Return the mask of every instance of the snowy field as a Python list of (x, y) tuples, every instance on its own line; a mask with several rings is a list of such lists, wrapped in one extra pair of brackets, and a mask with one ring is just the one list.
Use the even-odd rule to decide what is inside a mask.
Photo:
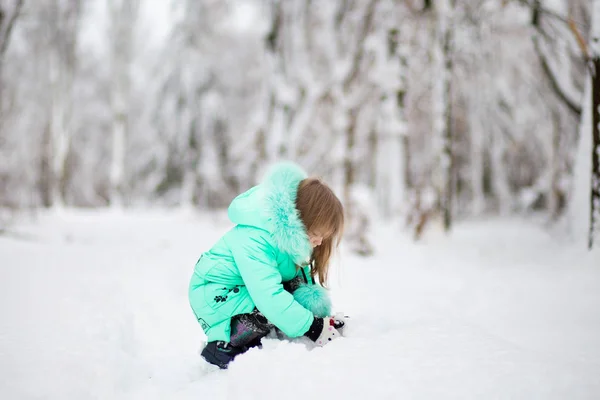
[(600, 257), (563, 244), (532, 222), (513, 220), (475, 222), (459, 225), (451, 238), (432, 233), (417, 245), (388, 226), (372, 233), (378, 249), (377, 256), (367, 260), (343, 253), (331, 276), (335, 308), (351, 316), (345, 337), (325, 347), (308, 351), (306, 344), (266, 340), (263, 350), (255, 349), (237, 359), (226, 372), (209, 367), (198, 355), (205, 339), (187, 303), (187, 284), (196, 260), (229, 226), (224, 214), (208, 216), (189, 213), (132, 212), (125, 215), (106, 212), (69, 211), (61, 214), (44, 215), (15, 227), (12, 234), (0, 237), (0, 399), (316, 399), (600, 399)]

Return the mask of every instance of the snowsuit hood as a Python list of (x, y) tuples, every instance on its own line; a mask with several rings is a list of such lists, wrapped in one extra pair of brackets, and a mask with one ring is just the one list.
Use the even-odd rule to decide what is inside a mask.
[(282, 252), (290, 256), (297, 265), (305, 264), (309, 261), (312, 251), (310, 241), (296, 205), (297, 190), (300, 182), (308, 176), (298, 165), (288, 162), (278, 163), (268, 171), (262, 183), (236, 197), (229, 206), (228, 211), (229, 219), (235, 224), (251, 226), (265, 230), (270, 234), (274, 245)]

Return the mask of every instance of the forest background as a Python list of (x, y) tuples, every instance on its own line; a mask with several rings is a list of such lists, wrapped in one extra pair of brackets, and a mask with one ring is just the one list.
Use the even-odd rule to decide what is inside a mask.
[(348, 243), (361, 255), (373, 252), (367, 233), (372, 222), (382, 217), (412, 231), (416, 239), (433, 224), (450, 231), (455, 221), (492, 215), (536, 214), (552, 227), (559, 226), (582, 244), (592, 247), (600, 218), (600, 136), (598, 132), (600, 88), (595, 71), (599, 70), (600, 1), (584, 0), (288, 0), (105, 0), (3, 0), (0, 7), (0, 232), (7, 230), (23, 211), (77, 207), (93, 208), (178, 207), (208, 210), (226, 207), (234, 196), (258, 182), (267, 165), (282, 159), (292, 160), (334, 185), (348, 210)]

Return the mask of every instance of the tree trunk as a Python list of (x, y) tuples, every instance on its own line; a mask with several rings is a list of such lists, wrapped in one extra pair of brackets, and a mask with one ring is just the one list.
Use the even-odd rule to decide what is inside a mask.
[(131, 84), (130, 67), (133, 55), (133, 31), (139, 7), (139, 0), (112, 0), (108, 3), (110, 14), (110, 32), (112, 84), (111, 92), (112, 126), (112, 150), (110, 170), (110, 180), (109, 203), (114, 207), (122, 207), (124, 203), (125, 165), (127, 141), (129, 124), (130, 88)]
[(380, 60), (382, 75), (389, 76), (388, 82), (381, 82), (383, 97), (377, 106), (380, 110), (377, 127), (379, 148), (376, 157), (377, 174), (376, 187), (383, 218), (393, 218), (398, 216), (398, 212), (407, 200), (406, 191), (409, 173), (407, 143), (406, 97), (407, 89), (408, 60), (407, 47), (408, 38), (401, 36), (401, 31), (397, 27), (398, 19), (392, 11), (385, 10), (383, 11), (392, 15), (386, 22), (391, 26), (386, 32), (387, 42), (385, 57)]
[(341, 112), (345, 113), (347, 123), (344, 128), (345, 134), (345, 154), (343, 166), (343, 173), (344, 199), (349, 230), (349, 242), (354, 252), (366, 256), (372, 254), (373, 248), (367, 235), (371, 222), (367, 210), (362, 209), (363, 204), (352, 195), (357, 181), (357, 169), (356, 148), (361, 139), (360, 135), (364, 137), (358, 126), (361, 106), (368, 102), (370, 92), (363, 87), (359, 87), (358, 81), (363, 80), (361, 67), (367, 51), (365, 43), (371, 32), (373, 26), (378, 0), (371, 0), (364, 8), (364, 15), (357, 34), (356, 41), (353, 45), (350, 55), (351, 62), (350, 67), (340, 86), (341, 92), (345, 98), (341, 99), (342, 107)]
[(454, 4), (453, 0), (441, 0), (436, 5), (436, 23), (434, 47), (434, 59), (437, 66), (438, 75), (434, 76), (434, 91), (433, 95), (434, 113), (434, 132), (436, 139), (434, 149), (436, 160), (434, 176), (434, 183), (437, 188), (439, 199), (439, 208), (443, 218), (445, 231), (450, 231), (452, 222), (453, 174), (452, 132), (451, 95), (451, 83), (453, 63), (452, 56), (453, 26), (453, 14)]
[(76, 56), (78, 27), (80, 12), (80, 1), (72, 0), (63, 9), (58, 2), (52, 3), (54, 20), (51, 26), (54, 38), (54, 46), (50, 49), (49, 60), (49, 69), (51, 90), (50, 121), (50, 133), (52, 145), (48, 148), (51, 152), (49, 157), (51, 166), (50, 195), (52, 207), (63, 208), (66, 202), (67, 158), (71, 147), (72, 133), (71, 121), (73, 104), (72, 99), (72, 91), (76, 68)]
[(62, 70), (63, 68), (59, 63), (59, 57), (56, 53), (51, 55), (53, 60), (50, 68), (52, 87), (51, 121), (50, 125), (52, 142), (51, 150), (52, 152), (51, 161), (52, 176), (50, 187), (51, 204), (53, 207), (60, 208), (64, 207), (65, 201), (63, 192), (66, 161), (70, 145), (70, 138), (69, 119), (67, 115), (67, 110), (71, 105), (67, 104), (70, 92), (68, 89), (69, 85), (66, 82), (69, 72)]
[(123, 186), (125, 162), (125, 153), (127, 125), (127, 116), (125, 111), (113, 109), (112, 145), (112, 151), (110, 173), (110, 204), (114, 207), (121, 207), (123, 204)]
[(352, 187), (355, 182), (355, 169), (353, 157), (355, 149), (356, 135), (356, 123), (357, 115), (356, 117), (357, 110), (351, 110), (348, 112), (349, 116), (348, 126), (346, 130), (345, 153), (343, 166), (344, 170), (344, 192), (343, 196), (347, 215), (351, 218), (353, 214), (352, 206), (351, 191)]
[[(600, 77), (600, 53), (596, 52), (592, 61), (593, 65), (592, 86), (592, 155), (591, 187), (590, 204), (590, 222), (588, 242), (589, 249), (593, 248), (600, 220)], [(600, 37), (596, 36), (592, 40), (600, 41)], [(596, 0), (599, 4), (600, 0)], [(596, 23), (600, 22), (598, 19)]]
[(183, 178), (181, 192), (180, 205), (184, 208), (192, 208), (196, 191), (198, 155), (198, 144), (195, 135), (195, 125), (191, 118), (190, 105), (186, 103), (178, 113), (177, 122), (179, 126), (179, 134), (186, 138), (186, 146), (183, 150)]
[[(470, 158), (469, 173), (472, 196), (470, 208), (472, 215), (478, 215), (484, 211), (486, 201), (485, 197), (484, 178), (485, 151), (484, 138), (484, 131), (478, 118), (470, 118), (469, 122), (470, 138)], [(481, 109), (480, 105), (481, 97), (473, 93), (474, 99), (470, 101), (473, 103), (469, 110), (472, 115), (476, 115)]]
[(591, 175), (590, 212), (590, 221), (588, 239), (588, 247), (591, 251), (595, 243), (599, 222), (600, 224), (600, 0), (595, 0), (593, 5), (592, 16), (592, 25), (590, 61), (592, 91), (591, 106), (592, 133), (591, 158), (592, 156)]
[(444, 64), (445, 86), (444, 90), (445, 94), (444, 125), (444, 138), (443, 159), (445, 176), (444, 177), (445, 184), (444, 197), (442, 202), (442, 206), (444, 214), (444, 227), (445, 231), (450, 231), (452, 223), (452, 213), (454, 190), (454, 166), (453, 143), (452, 86), (453, 62), (453, 20), (454, 0), (448, 0), (448, 8), (447, 23), (444, 38)]
[(407, 46), (408, 41), (406, 37), (400, 37), (400, 31), (393, 29), (390, 33), (390, 35), (396, 34), (394, 50), (391, 55), (392, 61), (398, 64), (398, 77), (399, 87), (396, 88), (394, 99), (395, 116), (394, 120), (397, 121), (393, 134), (393, 143), (392, 147), (397, 165), (394, 165), (393, 171), (397, 173), (397, 177), (394, 173), (394, 181), (391, 187), (392, 191), (392, 197), (391, 201), (394, 212), (406, 203), (407, 198), (406, 191), (409, 183), (408, 180), (410, 175), (409, 168), (409, 153), (407, 149), (408, 142), (406, 108), (406, 97), (408, 90), (408, 62), (409, 56)]
[(561, 116), (559, 111), (555, 109), (552, 112), (553, 125), (552, 156), (550, 168), (551, 168), (550, 186), (548, 193), (548, 210), (551, 220), (556, 220), (560, 214), (562, 193), (560, 185), (560, 179), (562, 174), (561, 161), (561, 150), (560, 146), (561, 142)]
[[(16, 21), (20, 14), (23, 4), (23, 0), (16, 0), (11, 8), (3, 4), (0, 7), (0, 113), (3, 109), (3, 98), (4, 94), (3, 87), (3, 72), (4, 56), (8, 47), (13, 29)], [(0, 131), (3, 127), (3, 116), (0, 114)]]
[(560, 101), (577, 117), (581, 118), (582, 105), (579, 99), (580, 93), (574, 89), (570, 82), (565, 82), (563, 77), (569, 75), (563, 71), (559, 70), (553, 64), (552, 60), (548, 57), (547, 52), (544, 47), (545, 40), (550, 34), (544, 30), (542, 24), (543, 16), (545, 12), (542, 8), (542, 2), (539, 0), (534, 0), (531, 4), (531, 23), (535, 30), (535, 32), (532, 37), (534, 48), (538, 57), (542, 70), (555, 94)]
[(271, 24), (271, 29), (266, 38), (267, 55), (266, 60), (269, 72), (272, 77), (269, 81), (269, 92), (267, 108), (266, 133), (265, 138), (266, 162), (271, 163), (275, 161), (285, 154), (286, 150), (286, 145), (284, 135), (288, 119), (288, 108), (284, 103), (282, 98), (282, 92), (285, 93), (287, 87), (282, 87), (287, 81), (286, 72), (284, 68), (284, 54), (286, 42), (285, 37), (286, 33), (284, 23), (286, 23), (284, 16), (286, 4), (275, 0), (270, 0), (270, 6), (272, 17)]

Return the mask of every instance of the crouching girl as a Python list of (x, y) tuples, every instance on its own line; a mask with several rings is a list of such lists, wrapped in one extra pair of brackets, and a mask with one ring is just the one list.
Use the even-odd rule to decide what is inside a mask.
[(297, 165), (285, 162), (274, 166), (261, 183), (236, 197), (229, 206), (228, 215), (235, 226), (220, 238), (211, 249), (203, 253), (195, 266), (189, 287), (189, 301), (193, 311), (208, 339), (201, 356), (208, 362), (224, 368), (237, 356), (251, 347), (260, 345), (260, 340), (274, 327), (291, 338), (305, 336), (321, 346), (339, 336), (344, 321), (331, 317), (331, 303), (325, 289), (330, 257), (341, 238), (344, 221), (343, 206), (331, 189), (319, 179), (311, 178)]

